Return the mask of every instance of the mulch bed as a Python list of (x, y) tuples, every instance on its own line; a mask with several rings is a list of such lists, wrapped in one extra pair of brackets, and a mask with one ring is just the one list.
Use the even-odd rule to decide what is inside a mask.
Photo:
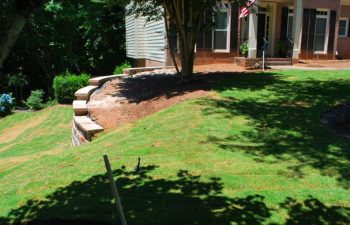
[(328, 126), (332, 129), (336, 131), (336, 133), (344, 137), (349, 138), (350, 138), (350, 104), (341, 104), (330, 110), (321, 116), (321, 121), (322, 123), (327, 125)]

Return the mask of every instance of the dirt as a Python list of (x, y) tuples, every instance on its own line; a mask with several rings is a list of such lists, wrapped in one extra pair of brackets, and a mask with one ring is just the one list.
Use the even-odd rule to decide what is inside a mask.
[[(220, 79), (227, 77), (238, 75), (245, 75), (241, 72), (237, 73), (228, 72), (204, 73), (198, 73), (194, 81), (179, 84), (179, 78), (171, 72), (169, 73), (149, 73), (147, 74), (141, 74), (130, 77), (126, 77), (115, 79), (107, 83), (92, 95), (88, 104), (89, 113), (91, 118), (106, 129), (114, 128), (135, 121), (178, 103), (187, 100), (212, 95), (211, 89), (213, 83)], [(196, 71), (202, 71), (200, 68)]]
[(179, 81), (175, 75), (163, 74), (153, 75), (139, 75), (131, 77), (116, 79), (108, 83), (96, 94), (92, 95), (89, 104), (89, 109), (90, 117), (106, 129), (114, 128), (139, 119), (154, 113), (185, 100), (206, 96), (209, 92), (209, 86), (207, 82), (203, 82), (199, 80), (186, 84), (177, 84)]
[(32, 128), (37, 126), (47, 119), (47, 116), (38, 116), (34, 119), (29, 120), (31, 121), (26, 121), (22, 123), (16, 125), (5, 129), (0, 133), (0, 143), (10, 142), (14, 140), (28, 129)]
[(296, 64), (293, 65), (298, 66), (305, 67), (320, 68), (330, 68), (343, 69), (350, 68), (350, 60), (301, 60), (300, 63)]

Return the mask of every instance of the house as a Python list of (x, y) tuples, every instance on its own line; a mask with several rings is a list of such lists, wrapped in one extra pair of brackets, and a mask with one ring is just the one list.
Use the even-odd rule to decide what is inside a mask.
[[(265, 55), (269, 58), (290, 61), (289, 57), (296, 61), (303, 59), (334, 59), (339, 58), (350, 59), (350, 33), (349, 29), (350, 7), (350, 0), (260, 0), (258, 6), (255, 6), (255, 13), (250, 13), (247, 17), (239, 18), (240, 10), (229, 3), (221, 4), (219, 11), (214, 15), (205, 15), (212, 18), (216, 25), (212, 30), (201, 33), (197, 39), (195, 64), (220, 63), (231, 63), (235, 62), (241, 64), (242, 59), (239, 47), (244, 43), (248, 43), (248, 52), (247, 57), (244, 61), (252, 64), (260, 60), (265, 45)], [(134, 59), (135, 66), (163, 66), (172, 64), (169, 52), (165, 49), (166, 43), (164, 21), (146, 23), (144, 18), (135, 18), (131, 16), (126, 16), (126, 35), (127, 57)]]

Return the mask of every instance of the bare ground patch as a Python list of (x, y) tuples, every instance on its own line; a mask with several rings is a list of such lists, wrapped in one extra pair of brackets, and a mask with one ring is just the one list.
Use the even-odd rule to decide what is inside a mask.
[(118, 78), (109, 82), (102, 88), (92, 95), (89, 102), (89, 109), (90, 117), (106, 129), (117, 127), (147, 116), (180, 102), (191, 99), (212, 95), (211, 88), (213, 83), (220, 79), (238, 74), (220, 72), (220, 73), (199, 74), (194, 81), (186, 83), (179, 84), (179, 78), (172, 74), (144, 74), (131, 77)]
[(0, 135), (0, 143), (3, 143), (10, 142), (16, 139), (19, 135), (23, 134), (26, 130), (37, 126), (39, 125), (47, 119), (48, 115), (44, 116), (45, 115), (41, 115), (28, 121), (24, 121), (21, 123), (17, 124), (14, 126), (4, 129)]

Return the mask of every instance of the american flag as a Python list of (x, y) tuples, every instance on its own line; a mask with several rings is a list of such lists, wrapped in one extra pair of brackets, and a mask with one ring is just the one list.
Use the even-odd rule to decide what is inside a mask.
[(239, 17), (240, 19), (245, 17), (249, 15), (250, 11), (249, 9), (251, 5), (252, 6), (256, 1), (257, 0), (249, 0), (246, 6), (241, 8), (240, 11), (240, 15)]

